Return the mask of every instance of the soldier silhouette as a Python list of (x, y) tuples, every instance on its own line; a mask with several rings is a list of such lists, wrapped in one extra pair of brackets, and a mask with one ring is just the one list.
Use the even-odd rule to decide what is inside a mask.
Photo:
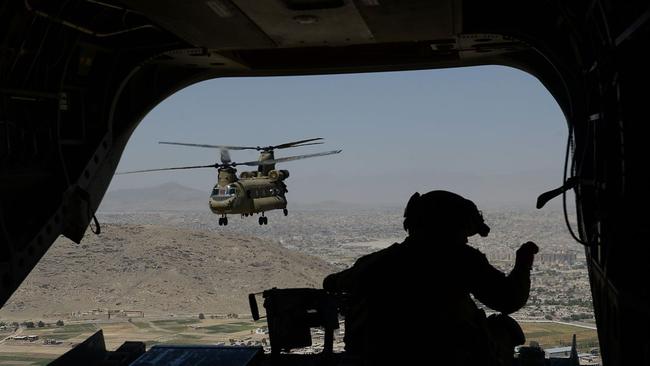
[[(526, 341), (518, 324), (507, 315), (523, 307), (528, 299), (530, 284), (530, 273), (537, 247), (533, 242), (524, 243), (516, 252), (514, 269), (507, 275), (492, 266), (480, 251), (467, 245), (467, 238), (476, 234), (486, 237), (491, 229), (485, 224), (481, 213), (473, 202), (451, 192), (437, 190), (421, 195), (417, 192), (410, 198), (404, 213), (404, 227), (409, 236), (402, 242), (360, 258), (351, 268), (325, 277), (323, 286), (326, 291), (345, 295), (347, 305), (344, 310), (346, 325), (345, 343), (347, 355), (359, 358), (365, 365), (405, 365), (416, 364), (439, 365), (501, 365), (512, 360), (513, 347)], [(488, 307), (501, 313), (486, 318), (485, 313), (477, 307), (470, 294)]]

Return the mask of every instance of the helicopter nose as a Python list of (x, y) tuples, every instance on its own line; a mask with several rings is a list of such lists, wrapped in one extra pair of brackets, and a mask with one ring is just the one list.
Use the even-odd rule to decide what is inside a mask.
[(232, 207), (234, 199), (234, 197), (232, 197), (225, 199), (221, 199), (217, 200), (212, 197), (210, 199), (210, 204), (211, 208), (215, 209), (220, 210), (228, 209)]

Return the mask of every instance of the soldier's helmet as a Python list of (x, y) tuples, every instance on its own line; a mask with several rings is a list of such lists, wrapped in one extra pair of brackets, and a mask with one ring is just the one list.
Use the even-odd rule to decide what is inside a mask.
[(404, 212), (404, 229), (411, 234), (416, 231), (421, 232), (428, 232), (445, 235), (453, 235), (462, 234), (468, 237), (477, 234), (484, 237), (488, 235), (490, 229), (485, 223), (481, 213), (473, 202), (457, 194), (442, 190), (435, 190), (421, 195), (417, 192), (411, 196)]

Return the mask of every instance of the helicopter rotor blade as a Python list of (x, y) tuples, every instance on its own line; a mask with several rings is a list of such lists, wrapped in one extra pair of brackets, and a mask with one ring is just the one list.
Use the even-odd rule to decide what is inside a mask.
[(217, 145), (203, 144), (185, 143), (177, 142), (159, 141), (159, 144), (163, 144), (174, 145), (194, 147), (211, 148), (219, 149), (234, 150), (258, 150), (260, 147), (244, 146), (239, 146)]
[(312, 142), (314, 141), (323, 140), (323, 138), (313, 138), (309, 139), (301, 140), (281, 144), (273, 146), (262, 147), (258, 146), (255, 147), (251, 146), (241, 146), (219, 145), (204, 144), (186, 143), (179, 142), (159, 141), (159, 145), (160, 144), (195, 147), (208, 148), (222, 149), (231, 150), (246, 150), (269, 151), (276, 149), (282, 149), (286, 148), (322, 144), (322, 142)]
[(274, 162), (272, 163), (267, 160), (260, 162), (263, 164), (261, 165), (266, 165), (291, 161), (309, 158), (323, 156), (331, 155), (340, 153), (343, 150), (334, 150), (332, 151), (322, 152), (318, 153), (302, 155), (286, 157), (274, 159), (273, 158)]
[(299, 147), (313, 145), (325, 144), (322, 142), (316, 142), (312, 143), (307, 143), (294, 145), (288, 146), (291, 147)]
[(273, 146), (269, 146), (268, 149), (272, 150), (273, 149), (281, 149), (293, 147), (303, 146), (317, 144), (322, 144), (322, 142), (318, 143), (304, 144), (306, 143), (319, 140), (323, 140), (323, 138), (310, 138), (312, 139), (308, 139), (297, 141), (285, 143)]
[(228, 150), (222, 149), (221, 154), (222, 164), (217, 163), (208, 165), (174, 167), (166, 168), (150, 169), (120, 172), (115, 173), (115, 175), (121, 175), (139, 173), (176, 170), (207, 168), (234, 167), (238, 165), (254, 166), (269, 165), (291, 161), (315, 157), (331, 155), (340, 153), (343, 150), (336, 150), (310, 154), (286, 157), (259, 161), (252, 161), (240, 163), (231, 162)]
[(286, 157), (282, 158), (272, 159), (260, 161), (253, 161), (241, 163), (233, 163), (232, 166), (239, 165), (255, 166), (266, 165), (270, 165), (285, 162), (303, 159), (321, 156), (336, 154), (340, 153), (343, 150), (334, 150), (330, 151), (318, 153), (302, 155)]
[(137, 170), (133, 171), (119, 172), (115, 173), (115, 175), (120, 175), (137, 173), (150, 172), (160, 171), (177, 170), (189, 169), (206, 168), (217, 168), (221, 165), (219, 164), (210, 164), (212, 165), (190, 166), (177, 167), (165, 168), (153, 169)]

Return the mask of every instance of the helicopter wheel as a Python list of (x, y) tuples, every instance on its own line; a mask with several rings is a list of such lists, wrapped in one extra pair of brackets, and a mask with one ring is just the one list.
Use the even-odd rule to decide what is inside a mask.
[(268, 218), (267, 217), (263, 217), (264, 221), (264, 225), (267, 225), (268, 223)]
[(223, 218), (219, 218), (218, 222), (219, 226), (222, 226), (223, 224)]
[(224, 217), (223, 220), (223, 225), (226, 226), (228, 225), (228, 221), (227, 217)]
[(288, 215), (288, 211), (285, 207), (283, 210), (284, 216), (287, 216)]
[(259, 223), (259, 225), (264, 225), (265, 217), (259, 217), (258, 221)]

